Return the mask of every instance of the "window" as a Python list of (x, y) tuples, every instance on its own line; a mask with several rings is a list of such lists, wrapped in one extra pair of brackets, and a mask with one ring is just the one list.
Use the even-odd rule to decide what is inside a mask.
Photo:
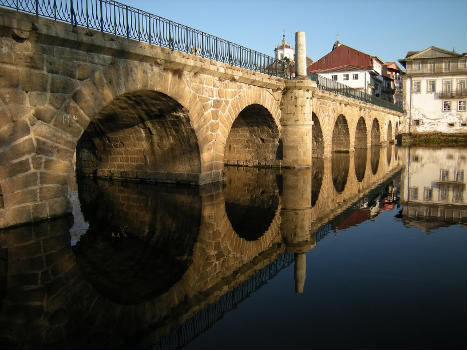
[(440, 201), (444, 201), (448, 200), (449, 194), (449, 187), (445, 185), (441, 186), (440, 185), (439, 192), (439, 199)]
[(466, 109), (466, 101), (464, 100), (460, 100), (462, 101), (458, 101), (458, 111), (464, 111), (465, 113)]
[(410, 187), (409, 194), (409, 200), (417, 200), (418, 198), (418, 188), (416, 187), (412, 187), (411, 189)]
[(428, 65), (428, 72), (435, 72), (435, 62), (429, 62)]
[(349, 74), (344, 74), (343, 76), (343, 80), (349, 80)]
[(460, 68), (466, 68), (466, 59), (461, 59), (460, 61), (459, 59), (458, 66)]
[(358, 74), (353, 74), (353, 80), (358, 80), (359, 79)]
[(337, 81), (337, 75), (332, 75), (332, 79), (333, 81)]
[(440, 180), (443, 181), (448, 181), (449, 175), (449, 170), (445, 169), (441, 169), (440, 172)]
[(416, 93), (420, 93), (421, 91), (421, 81), (414, 81), (413, 84), (413, 92)]
[(461, 79), (457, 80), (457, 93), (460, 94), (464, 94), (466, 91), (466, 80), (464, 79)]
[(452, 84), (451, 80), (443, 80), (443, 92), (446, 93), (450, 93), (452, 90)]
[(445, 61), (443, 64), (443, 71), (447, 72), (450, 71), (450, 61)]
[(458, 170), (456, 173), (456, 181), (461, 182), (465, 181), (464, 180), (464, 171), (462, 170)]
[(420, 70), (420, 62), (414, 62), (413, 65), (413, 70)]
[(424, 190), (424, 200), (427, 201), (431, 201), (433, 196), (433, 190), (434, 189), (430, 188), (425, 187)]
[(444, 112), (451, 111), (451, 101), (443, 101), (443, 110)]
[(420, 124), (420, 120), (416, 119), (418, 120), (414, 120), (414, 124), (415, 126), (419, 126)]
[(464, 201), (463, 198), (463, 191), (458, 189), (453, 192), (453, 202), (458, 203), (462, 203)]
[(432, 93), (436, 91), (436, 81), (434, 80), (428, 80), (427, 83), (427, 92)]

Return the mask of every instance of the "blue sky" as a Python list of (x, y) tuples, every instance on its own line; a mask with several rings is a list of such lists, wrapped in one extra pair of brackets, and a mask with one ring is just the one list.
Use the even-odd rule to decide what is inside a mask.
[(329, 52), (337, 36), (342, 43), (369, 54), (378, 56), (384, 61), (392, 61), (405, 57), (407, 50), (422, 50), (432, 45), (461, 53), (467, 51), (467, 0), (394, 0), (390, 1), (372, 0), (288, 0), (284, 1), (272, 0), (268, 1), (242, 0), (227, 1), (219, 0), (180, 0), (162, 1), (138, 0), (128, 1), (122, 0), (127, 4), (223, 38), (273, 56), (273, 50), (281, 41), (283, 30), (285, 31), (287, 42), (294, 46), (294, 32), (299, 31), (306, 31), (307, 55), (316, 60)]

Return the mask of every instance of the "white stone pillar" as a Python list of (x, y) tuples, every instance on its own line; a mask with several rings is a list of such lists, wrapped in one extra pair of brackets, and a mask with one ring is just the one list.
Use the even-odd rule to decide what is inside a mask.
[(306, 47), (305, 32), (296, 32), (295, 37), (295, 71), (296, 77), (307, 77), (306, 56)]

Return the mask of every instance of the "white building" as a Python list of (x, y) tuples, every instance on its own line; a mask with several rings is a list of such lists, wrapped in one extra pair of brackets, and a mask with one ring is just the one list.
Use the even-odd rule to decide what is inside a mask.
[(466, 62), (467, 54), (460, 54), (432, 46), (422, 51), (409, 51), (405, 58), (398, 61), (406, 68), (406, 74), (403, 81), (404, 89), (404, 106), (407, 112), (407, 119), (405, 123), (406, 132), (417, 132), (421, 133), (434, 132), (456, 133), (467, 132), (467, 117), (466, 106), (467, 92), (466, 88), (467, 70)]
[(285, 58), (287, 58), (292, 62), (296, 61), (295, 60), (295, 53), (294, 49), (290, 45), (286, 44), (285, 35), (285, 33), (283, 36), (282, 43), (274, 49), (275, 55), (275, 59), (277, 60), (281, 60)]
[(343, 84), (350, 87), (367, 93), (374, 96), (381, 97), (384, 87), (385, 78), (383, 75), (383, 68), (384, 62), (375, 56), (372, 56), (342, 44), (337, 40), (333, 46), (332, 51), (327, 54), (311, 65), (307, 69), (308, 74), (315, 73), (323, 77)]

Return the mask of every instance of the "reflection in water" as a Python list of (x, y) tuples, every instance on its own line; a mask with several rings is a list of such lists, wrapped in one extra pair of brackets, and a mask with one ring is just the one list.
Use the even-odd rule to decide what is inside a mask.
[[(228, 329), (228, 336), (212, 341), (215, 348), (239, 340), (286, 347), (291, 345), (291, 333), (300, 338), (292, 344), (311, 347), (309, 330), (319, 328), (312, 336), (325, 339), (316, 346), (339, 344), (336, 335), (348, 329), (333, 327), (330, 336), (323, 335), (344, 313), (345, 319), (367, 312), (365, 300), (374, 297), (374, 289), (358, 287), (363, 279), (358, 274), (362, 266), (347, 268), (354, 261), (359, 247), (371, 252), (379, 246), (390, 246), (391, 240), (369, 245), (372, 236), (384, 239), (372, 222), (367, 222), (372, 235), (365, 235), (364, 229), (357, 235), (341, 234), (349, 239), (336, 247), (328, 233), (351, 229), (369, 218), (377, 220), (395, 206), (399, 185), (396, 161), (390, 167), (381, 161), (378, 178), (365, 169), (355, 152), (355, 177), (349, 169), (351, 153), (339, 153), (332, 159), (314, 159), (313, 169), (266, 170), (230, 167), (225, 169), (226, 185), (197, 188), (86, 180), (79, 181), (79, 196), (83, 217), (75, 219), (90, 226), (74, 247), (70, 247), (70, 231), (74, 219), (70, 217), (0, 231), (0, 294), (2, 305), (0, 316), (0, 345), (9, 347), (110, 348), (179, 348), (206, 344), (206, 338), (215, 339), (222, 325)], [(462, 184), (461, 166), (453, 176), (451, 162), (446, 181), (439, 181), (439, 187), (448, 186), (449, 198), (465, 198), (465, 194), (455, 194), (454, 182)], [(353, 325), (342, 339), (361, 344), (361, 329)], [(278, 337), (276, 317), (301, 320), (288, 327), (279, 322), (281, 332), (287, 335), (286, 339)], [(337, 298), (333, 294), (353, 287), (359, 291)], [(379, 273), (371, 270), (372, 260), (363, 269), (375, 277)], [(215, 323), (234, 308), (235, 317), (225, 317), (223, 322)], [(255, 332), (245, 333), (245, 327), (251, 320)], [(237, 309), (237, 305), (247, 298), (257, 298)], [(446, 154), (447, 158), (462, 160), (460, 155)], [(331, 261), (340, 261), (333, 274)], [(356, 297), (347, 309), (341, 305)], [(372, 333), (382, 327), (378, 324), (368, 330)], [(402, 299), (401, 290), (397, 290), (397, 302)], [(399, 243), (402, 233), (398, 238), (398, 252), (404, 245)], [(386, 288), (391, 291), (384, 298), (390, 298), (394, 289)], [(323, 283), (322, 277), (329, 279), (330, 284)], [(294, 291), (303, 295), (298, 299)]]
[(355, 150), (354, 156), (355, 170), (355, 175), (357, 179), (358, 183), (362, 181), (365, 175), (366, 168), (367, 162), (367, 152), (368, 152), (366, 148), (360, 148)]
[[(135, 304), (163, 293), (179, 280), (192, 261), (193, 247), (199, 232), (201, 212), (201, 201), (192, 188), (174, 188), (142, 184), (120, 182), (96, 181), (83, 178), (79, 183), (79, 190), (83, 213), (90, 226), (87, 232), (74, 248), (77, 256), (77, 262), (84, 275), (100, 292), (116, 302), (128, 304)], [(181, 215), (184, 220), (176, 220), (177, 215)]]
[(390, 145), (386, 148), (387, 160), (387, 164), (389, 165), (391, 164), (392, 156), (392, 147), (393, 149), (392, 145)]
[(349, 152), (334, 152), (332, 156), (332, 178), (335, 189), (339, 193), (344, 191), (347, 181), (349, 171), (350, 157)]
[(459, 223), (467, 225), (466, 186), (467, 163), (465, 149), (453, 148), (436, 149), (416, 147), (400, 149), (398, 153), (401, 163), (405, 165), (401, 183), (401, 202), (403, 208), (399, 216), (403, 218), (403, 222), (407, 225), (413, 225), (425, 232), (441, 227)]
[(276, 214), (279, 201), (279, 189), (276, 181), (277, 177), (275, 171), (256, 168), (238, 167), (225, 167), (226, 180), (225, 197), (225, 207), (227, 215), (233, 228), (238, 235), (248, 241), (254, 241), (260, 238), (268, 229)]
[(370, 150), (370, 157), (371, 169), (374, 176), (377, 172), (379, 167), (380, 157), (381, 152), (382, 148), (378, 146), (372, 146)]
[(322, 185), (324, 170), (324, 159), (320, 157), (318, 158), (313, 158), (312, 175), (312, 180), (311, 203), (311, 207), (314, 207), (319, 197), (320, 192)]

